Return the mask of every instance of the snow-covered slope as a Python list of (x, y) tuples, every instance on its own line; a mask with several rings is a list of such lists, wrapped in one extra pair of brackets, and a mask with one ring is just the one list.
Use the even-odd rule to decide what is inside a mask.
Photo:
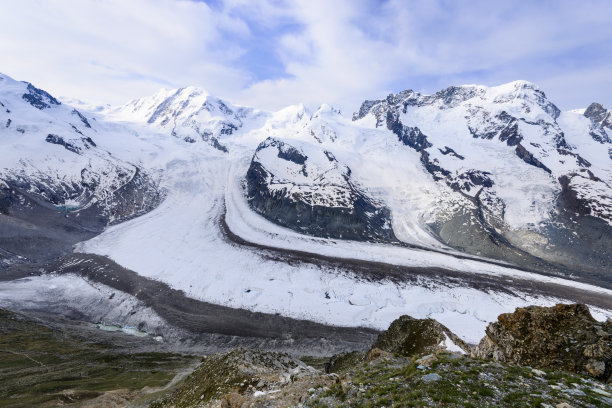
[[(141, 214), (153, 208), (160, 201), (160, 193), (151, 177), (137, 164), (117, 159), (109, 152), (98, 146), (98, 141), (106, 136), (101, 134), (96, 120), (71, 107), (64, 105), (48, 93), (28, 83), (16, 81), (4, 75), (0, 75), (0, 171), (0, 208), (2, 228), (2, 251), (8, 254), (5, 259), (33, 255), (40, 250), (46, 251), (71, 232), (85, 234), (100, 231), (103, 227)], [(24, 239), (31, 242), (24, 247)], [(19, 234), (24, 232), (28, 239)]]

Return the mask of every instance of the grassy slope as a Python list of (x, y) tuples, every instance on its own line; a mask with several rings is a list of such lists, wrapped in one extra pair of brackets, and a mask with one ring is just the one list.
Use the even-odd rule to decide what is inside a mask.
[[(118, 390), (140, 390), (145, 387), (157, 388), (167, 385), (177, 373), (194, 363), (194, 357), (163, 353), (126, 353), (115, 345), (96, 340), (85, 340), (55, 329), (21, 315), (0, 309), (0, 407), (12, 407), (51, 406), (81, 402), (97, 397), (109, 391)], [(131, 393), (132, 397), (138, 397), (140, 393)]]

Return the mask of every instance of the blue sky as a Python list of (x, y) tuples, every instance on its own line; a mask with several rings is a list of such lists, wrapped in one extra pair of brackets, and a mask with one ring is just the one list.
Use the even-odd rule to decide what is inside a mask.
[(520, 79), (536, 82), (561, 109), (584, 107), (594, 100), (612, 108), (612, 1), (565, 1), (335, 0), (305, 0), (283, 1), (231, 0), (194, 1), (168, 0), (22, 0), (4, 3), (0, 17), (0, 72), (31, 82), (59, 96), (69, 96), (90, 102), (116, 104), (152, 93), (158, 89), (195, 85), (231, 102), (271, 109), (302, 102), (311, 107), (327, 102), (349, 113), (357, 109), (361, 101), (408, 89), (431, 93), (448, 86), (470, 83), (494, 85)]

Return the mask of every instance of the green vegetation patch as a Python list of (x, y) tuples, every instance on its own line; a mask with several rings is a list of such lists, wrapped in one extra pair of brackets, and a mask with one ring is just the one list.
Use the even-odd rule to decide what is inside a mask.
[(108, 391), (119, 390), (139, 390), (145, 387), (163, 387), (171, 381), (177, 373), (194, 362), (194, 357), (163, 353), (126, 353), (109, 344), (72, 337), (63, 332), (15, 313), (0, 309), (0, 407), (54, 406), (61, 404), (80, 402), (97, 397)]

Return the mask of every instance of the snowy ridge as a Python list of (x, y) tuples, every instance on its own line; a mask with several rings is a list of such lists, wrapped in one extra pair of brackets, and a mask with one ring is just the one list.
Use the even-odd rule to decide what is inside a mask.
[[(555, 199), (561, 188), (557, 179), (562, 176), (589, 178), (590, 171), (600, 178), (594, 192), (581, 187), (580, 194), (591, 199), (589, 203), (594, 215), (610, 222), (612, 214), (606, 208), (609, 197), (602, 197), (597, 193), (603, 188), (610, 188), (611, 173), (609, 159), (594, 151), (587, 140), (579, 144), (577, 139), (589, 135), (588, 122), (571, 113), (562, 114), (536, 86), (524, 81), (519, 81), (497, 87), (469, 86), (453, 87), (433, 95), (421, 95), (409, 90), (381, 101), (366, 101), (354, 120), (368, 121), (368, 115), (372, 116), (376, 127), (385, 125), (390, 128), (399, 125), (416, 127), (426, 141), (424, 147), (404, 139), (405, 144), (427, 153), (427, 163), (434, 178), (445, 178), (448, 184), (456, 190), (473, 197), (481, 190), (481, 201), (494, 215), (515, 228), (522, 228), (549, 219)], [(574, 126), (575, 133), (567, 135), (558, 122)], [(523, 193), (517, 201), (516, 190)], [(567, 141), (568, 135), (575, 144)], [(395, 129), (396, 134), (405, 129)], [(529, 185), (521, 185), (522, 180)]]
[(160, 130), (169, 131), (174, 136), (191, 143), (198, 141), (208, 142), (220, 150), (225, 150), (224, 146), (218, 142), (244, 126), (247, 121), (256, 119), (266, 114), (253, 109), (233, 105), (211, 95), (201, 88), (191, 87), (171, 90), (162, 89), (152, 96), (131, 101), (125, 105), (111, 110), (107, 113), (114, 119), (119, 120), (141, 122), (147, 123)]
[[(214, 133), (213, 147), (230, 150), (229, 161), (252, 154), (251, 165), (245, 172), (247, 184), (260, 177), (248, 193), (252, 208), (270, 220), (310, 235), (330, 236), (327, 228), (310, 228), (322, 221), (311, 216), (301, 220), (287, 208), (286, 200), (303, 203), (306, 207), (296, 213), (309, 213), (315, 205), (326, 209), (347, 208), (352, 198), (346, 179), (349, 173), (351, 182), (378, 209), (387, 208), (391, 212), (379, 224), (392, 226), (394, 239), (420, 246), (445, 250), (452, 248), (478, 256), (484, 256), (532, 267), (534, 263), (562, 260), (563, 268), (591, 268), (590, 255), (575, 251), (601, 232), (575, 234), (573, 214), (600, 218), (610, 225), (611, 206), (609, 156), (591, 131), (597, 124), (580, 113), (562, 112), (534, 85), (524, 80), (490, 88), (474, 85), (448, 88), (430, 96), (405, 91), (382, 100), (366, 101), (350, 121), (327, 104), (310, 113), (303, 105), (292, 106), (273, 113), (260, 112), (250, 108), (237, 108), (197, 88), (162, 91), (151, 97), (134, 101), (106, 116), (114, 121), (130, 118), (117, 112), (139, 114), (131, 118), (142, 125), (139, 131), (177, 136), (181, 130), (203, 139)], [(298, 156), (312, 157), (311, 164), (299, 157), (289, 161), (284, 153), (259, 144), (271, 137), (279, 144), (297, 147)], [(223, 123), (235, 121), (237, 111), (259, 113), (244, 118), (229, 132), (222, 131)], [(605, 252), (606, 240), (595, 245), (598, 257)], [(337, 238), (368, 239), (373, 237), (338, 234)], [(254, 197), (266, 189), (268, 197)], [(204, 127), (212, 131), (202, 136)]]

